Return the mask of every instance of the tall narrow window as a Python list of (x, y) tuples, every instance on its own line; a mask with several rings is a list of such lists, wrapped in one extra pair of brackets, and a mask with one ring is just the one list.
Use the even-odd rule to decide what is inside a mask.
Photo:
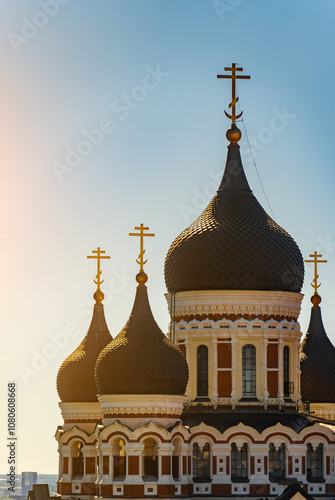
[(321, 442), (314, 451), (312, 445), (307, 443), (307, 480), (310, 482), (314, 482), (323, 481), (324, 477), (323, 476), (323, 446)]
[(283, 350), (284, 366), (284, 397), (289, 397), (291, 392), (290, 389), (290, 382), (289, 361), (289, 347), (285, 346)]
[(242, 393), (244, 397), (252, 397), (256, 396), (256, 348), (252, 345), (244, 345), (242, 351)]
[(123, 479), (126, 474), (126, 456), (124, 448), (125, 443), (121, 438), (116, 438), (113, 444), (113, 475), (114, 479)]
[(208, 348), (204, 345), (200, 345), (197, 350), (197, 397), (204, 397), (208, 396)]
[(236, 445), (234, 442), (231, 447), (231, 480), (234, 482), (244, 482), (248, 481), (248, 450), (247, 443), (244, 443), (240, 450), (238, 450)]
[(285, 445), (283, 442), (276, 452), (275, 446), (271, 443), (269, 447), (269, 481), (274, 482), (285, 479)]
[(152, 438), (148, 438), (143, 441), (144, 446), (143, 453), (143, 476), (151, 476), (151, 479), (158, 478), (158, 462), (157, 449), (157, 445), (156, 441)]
[(205, 482), (210, 481), (210, 444), (206, 443), (204, 447), (201, 450), (198, 443), (193, 443), (193, 478), (194, 482)]
[(84, 445), (80, 442), (76, 442), (72, 447), (72, 478), (76, 478), (78, 479), (82, 477), (84, 472), (84, 459), (83, 454), (81, 450), (83, 446)]

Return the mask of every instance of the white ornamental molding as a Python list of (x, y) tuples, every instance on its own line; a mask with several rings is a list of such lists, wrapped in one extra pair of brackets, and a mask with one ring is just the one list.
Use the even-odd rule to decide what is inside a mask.
[(174, 300), (171, 300), (172, 294), (165, 294), (168, 305), (170, 315), (181, 317), (185, 316), (210, 315), (236, 315), (241, 316), (246, 315), (261, 316), (259, 315), (290, 317), (297, 319), (300, 313), (303, 295), (299, 293), (274, 291), (242, 290), (206, 290), (204, 291), (195, 291), (179, 292), (174, 295)]
[(232, 321), (224, 317), (218, 321), (214, 321), (207, 318), (201, 321), (194, 319), (188, 322), (182, 320), (177, 323), (175, 321), (173, 324), (176, 330), (197, 330), (210, 329), (221, 330), (226, 328), (233, 329), (245, 328), (252, 329), (275, 329), (300, 331), (300, 324), (296, 321), (291, 320), (291, 321), (284, 319), (280, 322), (272, 318), (264, 322), (256, 317), (254, 320), (246, 320), (242, 315), (239, 319)]

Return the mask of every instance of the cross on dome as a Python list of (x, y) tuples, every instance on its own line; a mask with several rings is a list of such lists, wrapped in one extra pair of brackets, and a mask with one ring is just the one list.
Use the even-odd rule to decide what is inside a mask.
[(102, 272), (100, 269), (100, 263), (101, 259), (110, 259), (110, 256), (103, 255), (101, 254), (105, 254), (105, 251), (102, 251), (99, 246), (98, 248), (97, 246), (97, 250), (92, 250), (92, 253), (97, 255), (91, 255), (86, 257), (89, 259), (97, 259), (97, 272), (96, 279), (93, 280), (96, 285), (97, 285), (97, 289), (94, 295), (94, 299), (95, 299), (97, 303), (101, 304), (102, 300), (103, 300), (104, 296), (103, 292), (101, 292), (100, 285), (105, 281), (100, 279)]
[(143, 259), (145, 251), (143, 247), (144, 237), (153, 237), (156, 235), (152, 233), (146, 233), (143, 231), (148, 231), (150, 227), (144, 227), (143, 223), (141, 223), (139, 227), (135, 227), (134, 229), (140, 233), (129, 233), (129, 236), (139, 236), (140, 238), (140, 252), (136, 261), (140, 266), (140, 273), (144, 273), (143, 267), (147, 262), (147, 260), (143, 261), (145, 260)]
[(317, 264), (320, 263), (327, 263), (327, 260), (318, 260), (319, 256), (321, 259), (322, 255), (323, 254), (318, 254), (316, 250), (314, 253), (309, 255), (312, 259), (313, 260), (305, 260), (305, 263), (314, 263), (314, 278), (311, 284), (311, 285), (314, 289), (314, 295), (317, 295), (318, 288), (321, 286), (321, 283), (318, 284), (318, 281), (319, 275), (317, 271)]
[(231, 75), (217, 75), (217, 79), (218, 78), (232, 79), (232, 100), (230, 104), (229, 103), (229, 108), (232, 108), (232, 114), (230, 115), (225, 111), (224, 111), (227, 117), (232, 120), (232, 123), (236, 123), (234, 122), (243, 115), (243, 110), (240, 114), (236, 115), (235, 106), (239, 99), (236, 95), (236, 79), (250, 79), (250, 76), (244, 75), (239, 75), (235, 73), (238, 71), (243, 71), (243, 68), (237, 68), (236, 63), (232, 63), (232, 67), (225, 67), (224, 70), (227, 71), (232, 71)]

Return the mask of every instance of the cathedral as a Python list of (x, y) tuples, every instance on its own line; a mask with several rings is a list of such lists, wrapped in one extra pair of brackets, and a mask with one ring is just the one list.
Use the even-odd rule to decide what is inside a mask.
[(146, 236), (153, 236), (143, 224), (135, 228), (140, 243), (139, 270), (133, 307), (123, 329), (113, 340), (105, 320), (101, 282), (100, 260), (108, 258), (99, 247), (90, 258), (97, 258), (97, 287), (91, 323), (87, 334), (74, 352), (62, 364), (56, 377), (63, 424), (56, 430), (59, 458), (58, 495), (63, 499), (89, 500), (95, 497), (215, 497), (294, 498), (287, 493), (291, 485), (299, 489), (298, 498), (335, 498), (335, 351), (322, 323), (317, 267), (322, 255), (311, 254), (315, 269), (310, 325), (305, 336), (298, 322), (303, 297), (304, 260), (295, 240), (264, 211), (251, 190), (242, 165), (239, 142), (241, 133), (236, 124), (242, 113), (236, 114), (235, 80), (248, 77), (241, 74), (242, 69), (233, 64), (221, 78), (230, 78), (232, 82), (231, 124), (226, 134), (228, 145), (227, 159), (221, 182), (216, 193), (203, 213), (172, 242), (165, 261), (166, 298), (171, 320), (167, 337), (158, 327), (150, 307), (147, 284), (148, 277), (144, 270), (144, 241)]

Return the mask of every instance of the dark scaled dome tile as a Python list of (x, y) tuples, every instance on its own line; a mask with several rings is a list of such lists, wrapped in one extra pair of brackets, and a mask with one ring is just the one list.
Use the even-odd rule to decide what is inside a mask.
[(290, 235), (269, 217), (250, 191), (237, 192), (233, 191), (224, 191), (216, 194), (201, 216), (175, 239), (170, 248), (165, 261), (165, 278), (168, 291), (173, 292), (192, 290), (219, 289), (234, 289), (277, 290), (299, 292), (302, 286), (304, 274), (304, 266), (302, 256), (298, 247)]
[(87, 334), (81, 343), (76, 349), (62, 364), (58, 372), (57, 379), (57, 391), (62, 402), (97, 402), (97, 390), (94, 377), (94, 372), (95, 364), (99, 354), (103, 349), (112, 339), (107, 327), (103, 311), (103, 306), (95, 304), (91, 325)]
[(303, 401), (308, 401), (312, 403), (335, 403), (335, 348), (325, 332), (321, 315), (321, 310), (318, 306), (312, 308), (310, 324), (306, 335), (301, 345), (300, 354), (301, 384), (301, 392)]
[[(141, 315), (137, 313), (131, 315), (126, 325), (117, 337), (105, 347), (100, 354), (95, 367), (95, 379), (100, 394), (145, 394), (184, 395), (188, 379), (188, 367), (185, 359), (180, 350), (168, 340), (156, 323), (149, 308), (146, 289), (145, 285), (138, 285), (134, 308), (148, 311), (147, 314)], [(147, 303), (144, 308), (143, 303)]]

